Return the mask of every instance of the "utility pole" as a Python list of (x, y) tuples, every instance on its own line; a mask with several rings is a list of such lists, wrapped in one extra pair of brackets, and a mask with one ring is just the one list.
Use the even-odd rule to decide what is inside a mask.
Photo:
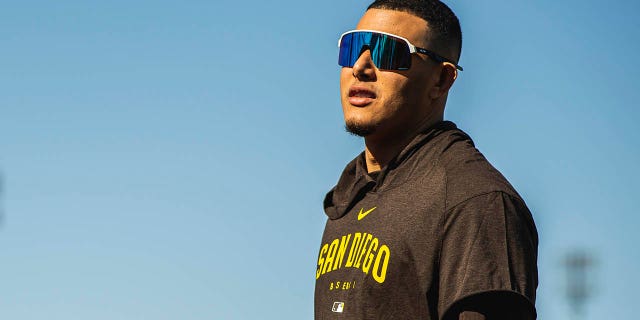
[(575, 251), (568, 253), (564, 260), (564, 264), (566, 268), (566, 287), (566, 291), (569, 304), (571, 308), (572, 318), (576, 320), (583, 318), (585, 313), (585, 304), (588, 298), (590, 298), (592, 294), (593, 285), (591, 276), (594, 265), (594, 259), (590, 254), (583, 250), (575, 250)]

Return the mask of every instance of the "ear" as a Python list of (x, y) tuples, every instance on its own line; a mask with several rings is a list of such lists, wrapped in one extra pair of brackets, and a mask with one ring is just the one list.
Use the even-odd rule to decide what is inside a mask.
[(454, 64), (447, 62), (441, 64), (439, 69), (437, 69), (434, 75), (435, 84), (430, 91), (430, 97), (433, 99), (437, 99), (447, 94), (449, 90), (457, 78), (458, 71)]

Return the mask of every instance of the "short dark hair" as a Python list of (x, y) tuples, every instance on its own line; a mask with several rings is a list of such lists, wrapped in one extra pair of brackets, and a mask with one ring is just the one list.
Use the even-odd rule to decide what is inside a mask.
[(376, 0), (366, 9), (386, 9), (406, 12), (426, 20), (432, 32), (432, 42), (437, 48), (433, 49), (444, 49), (451, 50), (451, 53), (457, 56), (447, 58), (457, 62), (460, 57), (462, 45), (462, 37), (460, 25), (458, 18), (448, 6), (442, 2), (437, 0)]

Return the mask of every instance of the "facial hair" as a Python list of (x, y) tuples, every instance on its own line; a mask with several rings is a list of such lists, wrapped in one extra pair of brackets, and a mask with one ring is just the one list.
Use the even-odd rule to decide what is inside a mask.
[(349, 133), (353, 135), (361, 137), (365, 137), (375, 132), (376, 130), (376, 126), (374, 125), (365, 125), (353, 122), (346, 122), (345, 125), (345, 130)]

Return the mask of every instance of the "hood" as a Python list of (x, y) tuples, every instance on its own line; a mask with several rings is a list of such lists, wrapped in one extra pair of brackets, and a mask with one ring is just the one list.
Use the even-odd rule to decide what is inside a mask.
[(329, 191), (325, 197), (324, 202), (324, 210), (328, 217), (333, 220), (340, 218), (352, 209), (354, 205), (360, 201), (368, 192), (374, 190), (383, 185), (386, 177), (393, 174), (397, 169), (419, 149), (424, 145), (442, 132), (457, 129), (456, 125), (452, 122), (448, 121), (444, 121), (438, 123), (419, 134), (395, 157), (379, 172), (375, 179), (370, 176), (367, 172), (365, 156), (364, 151), (360, 154), (346, 166), (336, 186)]

